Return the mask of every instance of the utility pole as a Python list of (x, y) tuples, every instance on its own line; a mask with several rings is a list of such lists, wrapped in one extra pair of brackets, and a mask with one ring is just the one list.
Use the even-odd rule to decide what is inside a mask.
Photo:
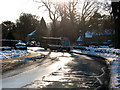
[(115, 47), (116, 49), (120, 49), (120, 0), (112, 0), (112, 12), (114, 17), (115, 23)]

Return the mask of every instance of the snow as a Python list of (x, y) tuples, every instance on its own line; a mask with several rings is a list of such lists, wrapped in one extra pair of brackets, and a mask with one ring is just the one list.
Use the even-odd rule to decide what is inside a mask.
[(82, 41), (82, 37), (80, 35), (79, 38), (78, 37), (77, 41)]
[[(59, 68), (64, 66), (64, 65), (72, 60), (72, 58), (64, 57), (60, 57), (59, 59), (57, 58), (54, 60), (57, 61), (51, 64), (50, 63), (49, 61), (52, 60), (48, 58), (47, 60), (48, 62), (39, 66), (37, 66), (37, 67), (30, 70), (24, 71), (24, 72), (11, 77), (3, 78), (2, 81), (2, 88), (21, 88), (25, 86), (31, 84), (29, 83), (34, 83), (37, 79), (37, 81), (41, 81), (43, 77), (43, 76), (47, 76), (53, 72), (54, 72), (59, 69)], [(53, 53), (50, 54), (54, 56), (54, 53), (56, 56), (60, 55), (59, 51), (58, 53), (51, 52)], [(40, 48), (36, 48), (36, 50), (38, 49)], [(34, 87), (30, 86), (33, 88), (36, 88)], [(67, 54), (64, 55), (68, 56)], [(31, 49), (33, 49), (32, 47)], [(61, 54), (62, 55), (62, 52)]]
[(98, 47), (102, 48), (109, 48), (109, 46), (105, 46), (104, 47), (103, 45)]
[(0, 41), (16, 41), (16, 42), (21, 40), (17, 40), (5, 39), (0, 39)]
[(116, 16), (115, 19), (118, 19), (118, 16)]
[(20, 42), (15, 45), (27, 45), (24, 43)]
[(35, 52), (39, 50), (44, 50), (44, 48), (40, 47), (27, 47), (27, 50), (30, 50)]
[(2, 49), (9, 49), (13, 48), (8, 46), (6, 47), (0, 47), (0, 51)]
[(33, 81), (37, 80), (41, 80), (41, 78), (45, 75), (46, 77), (48, 73), (52, 71), (51, 70), (49, 66), (48, 68), (47, 65), (42, 65), (44, 66), (39, 66), (35, 68), (24, 72), (17, 75), (11, 77), (5, 78), (2, 79), (2, 88), (21, 88), (26, 85), (32, 82)]
[(26, 46), (16, 46), (17, 49), (26, 48)]
[(4, 60), (13, 58), (23, 56), (30, 54), (30, 53), (26, 51), (28, 50), (10, 50), (12, 51), (8, 50), (4, 50), (6, 51), (0, 51), (0, 60)]
[(85, 49), (84, 50), (76, 49), (70, 50), (73, 52), (81, 53), (86, 54), (100, 56), (105, 58), (110, 62), (111, 68), (111, 79), (110, 88), (120, 88), (120, 49), (108, 48), (98, 48), (88, 47), (84, 47)]
[[(120, 49), (108, 48), (100, 48), (90, 47), (80, 46), (81, 47), (79, 48), (83, 48), (83, 50), (77, 49), (73, 49), (70, 51), (74, 52), (86, 54), (100, 56), (105, 58), (109, 60), (111, 67), (111, 81), (110, 88), (119, 88), (120, 86)], [(16, 88), (21, 87), (27, 83), (32, 82), (30, 81), (36, 80), (46, 74), (49, 74), (46, 72), (51, 72), (51, 71), (50, 67), (48, 67), (44, 65), (41, 67), (43, 68), (39, 67), (34, 69), (30, 71), (27, 71), (18, 75), (9, 78), (3, 79), (3, 87), (12, 87)], [(10, 51), (6, 50), (7, 51), (0, 51), (0, 60), (3, 60), (12, 58), (26, 55), (31, 54), (26, 50), (14, 50)], [(33, 51), (33, 52), (37, 52), (38, 51), (39, 53), (39, 50), (44, 50), (44, 48), (38, 47), (29, 47), (26, 49)], [(61, 54), (59, 53), (53, 52), (51, 55), (51, 57), (55, 55), (55, 56), (60, 55), (62, 55), (62, 52)], [(17, 81), (19, 81), (21, 82), (16, 84)], [(43, 52), (48, 53), (50, 52), (46, 52), (45, 51)], [(26, 78), (30, 78), (28, 79), (26, 81)], [(58, 63), (62, 63), (60, 62), (62, 61), (58, 62)], [(35, 73), (37, 74), (32, 74)], [(36, 76), (39, 75), (41, 76)], [(78, 46), (76, 46), (78, 47), (80, 47)], [(65, 59), (64, 61), (66, 61)], [(55, 66), (54, 68), (56, 68)], [(44, 71), (43, 69), (44, 67)], [(11, 82), (12, 80), (12, 84)], [(41, 72), (38, 72), (39, 71)]]
[(94, 33), (95, 32), (90, 33), (92, 32), (86, 32), (85, 35), (86, 38), (92, 38), (92, 37)]
[(37, 31), (35, 30), (29, 34), (27, 35), (30, 36), (31, 36)]

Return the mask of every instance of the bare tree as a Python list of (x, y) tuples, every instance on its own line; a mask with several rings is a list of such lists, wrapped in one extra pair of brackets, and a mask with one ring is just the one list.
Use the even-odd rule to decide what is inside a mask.
[(103, 10), (108, 12), (110, 15), (112, 13), (112, 9), (111, 0), (104, 0), (106, 1), (102, 3), (103, 5)]
[[(73, 37), (77, 37), (78, 35), (78, 30), (76, 30), (77, 25), (75, 24), (77, 24), (78, 12), (76, 11), (80, 11), (79, 7), (81, 7), (80, 2), (79, 4), (80, 0), (69, 0), (68, 2), (64, 2), (62, 3), (55, 1), (57, 2), (52, 2), (51, 0), (41, 0), (40, 2), (38, 1), (33, 0), (36, 1), (34, 2), (41, 3), (39, 8), (41, 7), (45, 7), (49, 14), (49, 18), (51, 19), (52, 23), (52, 33), (53, 35), (51, 36), (56, 36), (56, 23), (60, 17), (61, 21), (65, 21), (69, 20), (70, 22), (71, 30), (71, 34), (72, 32)], [(84, 34), (86, 30), (86, 26), (85, 26), (87, 21), (91, 18), (90, 17), (94, 15), (94, 13), (98, 11), (98, 4), (99, 3), (95, 2), (95, 0), (85, 0), (83, 4), (81, 17), (79, 17), (80, 23), (82, 24), (81, 28), (82, 26), (82, 30)], [(64, 28), (63, 31), (65, 31), (65, 25), (62, 27)]]
[(60, 19), (58, 20), (62, 20), (63, 18), (66, 19), (64, 18), (69, 18), (70, 20), (73, 24), (71, 25), (74, 25), (74, 23), (76, 16), (76, 7), (78, 3), (78, 0), (70, 0), (66, 2), (57, 2), (57, 0), (53, 2), (52, 0), (42, 0), (40, 1), (34, 0), (35, 2), (40, 3), (40, 4), (39, 8), (44, 7), (45, 7), (49, 14), (49, 18), (51, 19), (52, 23), (52, 33), (53, 35), (51, 36), (55, 36), (56, 34), (56, 23), (59, 17)]
[(41, 4), (39, 7), (39, 8), (44, 7), (45, 7), (49, 14), (49, 18), (51, 19), (52, 23), (52, 36), (55, 36), (56, 34), (56, 30), (55, 32), (56, 28), (56, 23), (58, 19), (60, 16), (58, 12), (59, 10), (59, 3), (56, 2), (52, 2), (51, 0), (43, 0), (39, 1), (35, 0), (34, 1)]
[[(83, 41), (86, 41), (85, 40), (85, 33), (89, 27), (88, 22), (93, 15), (98, 12), (98, 11), (100, 7), (99, 6), (99, 2), (98, 2), (94, 0), (85, 0), (82, 7), (82, 11), (80, 19), (80, 28), (82, 32), (83, 36)], [(86, 42), (84, 42), (84, 43), (85, 43)]]
[(70, 18), (71, 26), (72, 24), (71, 28), (72, 36), (75, 41), (77, 39), (79, 34), (78, 33), (78, 27), (77, 22), (78, 14), (77, 10), (79, 3), (79, 1), (77, 0), (73, 0), (69, 2), (68, 7), (68, 17)]
[(77, 26), (79, 26), (75, 24), (77, 24), (77, 19), (78, 15), (77, 17), (78, 14), (77, 9), (79, 4), (79, 0), (68, 0), (67, 2), (63, 2), (59, 7), (59, 12), (58, 12), (60, 16), (61, 20), (61, 27), (64, 35), (62, 36), (69, 36), (69, 37), (71, 41), (75, 41), (78, 35), (77, 30)]
[(98, 12), (98, 10), (97, 6), (96, 8), (97, 4), (94, 0), (85, 0), (84, 5), (83, 3), (82, 14), (81, 20), (87, 21), (85, 20), (88, 20), (97, 10)]

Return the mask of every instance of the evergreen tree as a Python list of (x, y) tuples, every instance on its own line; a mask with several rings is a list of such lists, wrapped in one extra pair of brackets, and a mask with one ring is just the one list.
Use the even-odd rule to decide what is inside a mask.
[(4, 39), (8, 39), (8, 35), (11, 34), (12, 36), (13, 37), (14, 37), (13, 34), (15, 31), (15, 24), (13, 22), (9, 21), (5, 21), (3, 22), (2, 23), (2, 38)]
[(15, 39), (13, 35), (12, 31), (9, 31), (6, 38), (9, 39), (15, 40), (13, 39)]
[(43, 17), (42, 18), (40, 23), (40, 27), (41, 31), (40, 29), (42, 36), (47, 36), (47, 28), (46, 23)]
[(44, 36), (48, 36), (48, 32), (47, 28), (46, 23), (43, 17), (42, 17), (39, 24), (38, 25), (36, 29), (37, 29), (37, 30), (34, 35), (34, 36), (37, 40), (41, 40), (39, 39)]
[(37, 26), (39, 23), (38, 19), (37, 21), (38, 17), (37, 16), (30, 14), (22, 13), (17, 21), (16, 26), (17, 24), (16, 30), (17, 28), (17, 35), (19, 36), (18, 39), (25, 40), (25, 39), (29, 33), (30, 33), (35, 30)]

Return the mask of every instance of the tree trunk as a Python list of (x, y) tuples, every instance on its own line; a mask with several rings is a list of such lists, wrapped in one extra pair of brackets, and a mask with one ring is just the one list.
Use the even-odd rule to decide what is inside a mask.
[(115, 21), (115, 47), (116, 49), (120, 49), (120, 25), (119, 27), (120, 23), (120, 2), (112, 2), (112, 10), (114, 11), (112, 11)]
[(56, 36), (56, 21), (53, 21), (52, 29), (51, 32), (51, 36), (54, 37)]

